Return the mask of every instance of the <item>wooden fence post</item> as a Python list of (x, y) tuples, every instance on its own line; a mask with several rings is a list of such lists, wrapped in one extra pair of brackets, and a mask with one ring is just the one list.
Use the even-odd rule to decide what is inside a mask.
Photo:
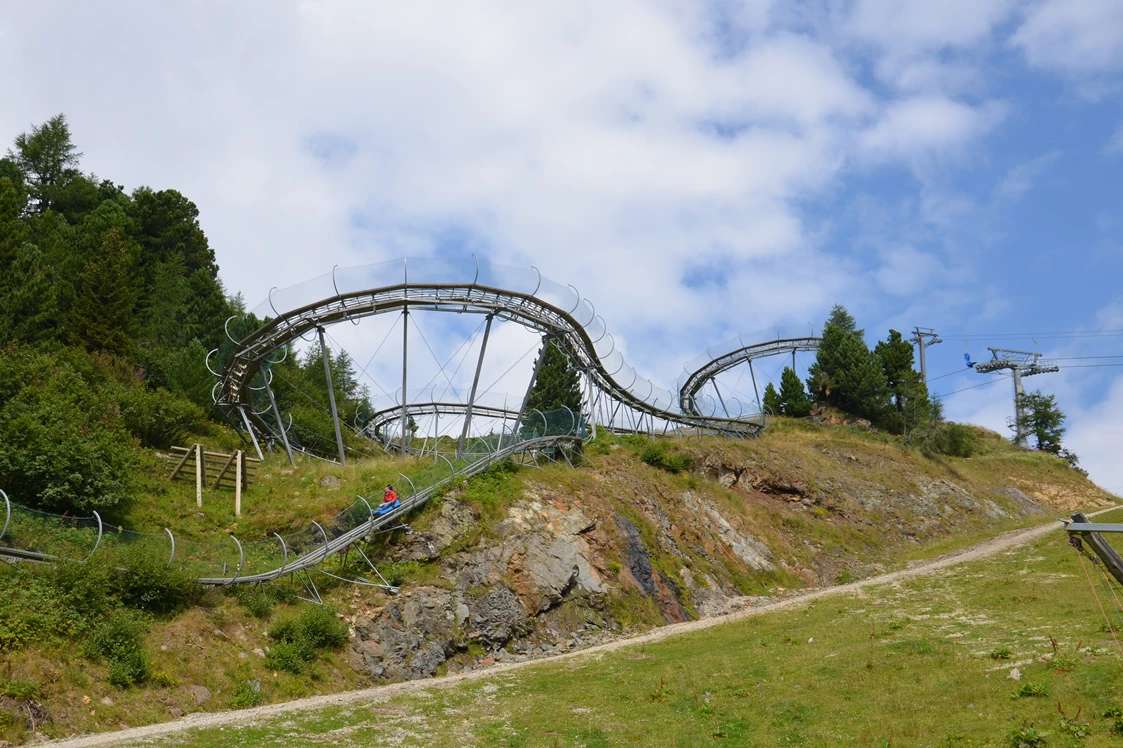
[(243, 474), (243, 451), (239, 449), (236, 453), (235, 497), (235, 511), (236, 517), (241, 515), (241, 501)]
[(197, 505), (200, 509), (203, 505), (202, 496), (202, 489), (205, 471), (204, 466), (204, 460), (203, 451), (201, 443), (195, 444), (196, 454), (196, 483)]

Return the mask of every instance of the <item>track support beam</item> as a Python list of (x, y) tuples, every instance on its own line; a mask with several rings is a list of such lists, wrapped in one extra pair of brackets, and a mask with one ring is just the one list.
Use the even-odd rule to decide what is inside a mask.
[[(329, 400), (340, 464), (346, 466), (346, 457), (341, 432), (330, 366), (329, 353), (325, 341), (324, 327), (317, 328), (322, 358), (324, 367)], [(286, 447), (288, 446), (286, 436)]]

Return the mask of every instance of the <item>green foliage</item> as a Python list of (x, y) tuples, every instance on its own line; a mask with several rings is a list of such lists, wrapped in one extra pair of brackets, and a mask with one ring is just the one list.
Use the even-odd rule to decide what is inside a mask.
[(108, 661), (107, 681), (121, 688), (144, 680), (148, 677), (150, 669), (147, 655), (143, 648), (142, 637), (148, 627), (134, 615), (123, 613), (115, 613), (93, 631), (85, 643), (84, 654), (91, 659)]
[(129, 433), (121, 421), (119, 407), (106, 380), (104, 368), (99, 361), (68, 354), (39, 354), (15, 348), (0, 351), (0, 486), (15, 500), (26, 505), (41, 505), (50, 509), (88, 510), (118, 505), (128, 500), (132, 492), (131, 479), (139, 457)]
[(889, 393), (885, 375), (876, 356), (866, 346), (859, 331), (854, 329), (853, 320), (842, 307), (836, 306), (831, 318), (825, 326), (815, 361), (809, 369), (808, 387), (814, 399), (837, 407), (845, 412), (877, 422), (883, 415), (889, 403)]
[(82, 155), (72, 143), (69, 128), (64, 115), (60, 113), (40, 126), (32, 126), (30, 133), (22, 133), (16, 137), (14, 150), (9, 149), (8, 156), (26, 177), (28, 191), (34, 205), (34, 212), (41, 213), (51, 207), (51, 202), (59, 188), (78, 175), (77, 166)]
[(204, 414), (197, 405), (164, 389), (149, 390), (139, 387), (125, 389), (119, 397), (122, 418), (130, 433), (137, 437), (145, 447), (164, 448), (184, 442), (188, 434), (200, 432), (204, 425)]
[(1043, 697), (1048, 696), (1049, 692), (1048, 685), (1044, 683), (1034, 682), (1028, 682), (1022, 684), (1012, 692), (1011, 697), (1013, 699), (1033, 697)]
[(135, 271), (139, 256), (139, 248), (129, 240), (120, 228), (112, 227), (101, 238), (99, 250), (91, 254), (78, 278), (75, 297), (69, 320), (71, 343), (84, 345), (88, 350), (100, 350), (119, 355), (127, 355), (131, 352), (138, 325), (134, 313), (138, 297), (135, 279)]
[(262, 689), (260, 681), (256, 680), (246, 680), (239, 683), (235, 690), (232, 698), (230, 702), (230, 706), (235, 709), (241, 709), (253, 707), (259, 705), (265, 701), (265, 695)]
[(948, 422), (943, 423), (929, 423), (908, 433), (905, 438), (905, 444), (919, 449), (925, 455), (931, 457), (940, 455), (963, 458), (971, 457), (978, 452), (979, 446), (978, 435), (970, 426)]
[(883, 417), (885, 427), (896, 433), (912, 430), (929, 419), (931, 410), (927, 389), (919, 373), (914, 368), (913, 346), (897, 330), (891, 330), (888, 339), (878, 343), (874, 352), (884, 375), (893, 407)]
[(772, 382), (769, 382), (765, 388), (763, 398), (763, 404), (766, 413), (772, 415), (783, 415), (783, 403), (779, 393), (776, 389)]
[(657, 441), (646, 441), (640, 445), (638, 454), (642, 462), (653, 467), (660, 468), (672, 473), (688, 471), (693, 467), (693, 459), (688, 453), (669, 453), (667, 442)]
[(783, 414), (790, 417), (801, 418), (810, 415), (812, 403), (804, 389), (803, 383), (791, 367), (785, 367), (781, 376), (781, 385), (779, 393), (780, 406)]
[(568, 408), (575, 414), (582, 412), (582, 399), (579, 375), (571, 360), (555, 341), (550, 340), (539, 353), (542, 362), (538, 367), (538, 373), (527, 404), (527, 410), (537, 410), (544, 413), (555, 409)]
[(201, 589), (188, 572), (168, 567), (166, 558), (156, 556), (142, 548), (130, 548), (121, 554), (119, 562), (121, 568), (118, 579), (119, 598), (125, 605), (157, 615), (168, 615), (176, 613), (198, 599)]
[(1036, 730), (1032, 725), (1023, 725), (1012, 730), (1007, 735), (1008, 745), (1012, 748), (1041, 748), (1047, 745), (1047, 739), (1049, 732)]
[(42, 689), (41, 685), (35, 681), (23, 679), (12, 679), (14, 680), (0, 681), (0, 696), (5, 696), (20, 701), (26, 701), (33, 700), (38, 698)]
[(335, 609), (329, 606), (310, 606), (303, 609), (298, 616), (282, 618), (269, 629), (269, 636), (276, 642), (270, 648), (265, 661), (269, 667), (297, 674), (303, 672), (307, 665), (314, 661), (320, 649), (339, 647), (348, 640), (348, 626), (337, 617)]
[(1074, 469), (1081, 470), (1078, 466), (1079, 460), (1077, 456), (1062, 446), (1061, 439), (1066, 430), (1064, 423), (1067, 418), (1057, 405), (1054, 395), (1045, 395), (1040, 390), (1019, 396), (1019, 411), (1018, 426), (1022, 432), (1032, 435), (1037, 449), (1060, 457), (1068, 462)]

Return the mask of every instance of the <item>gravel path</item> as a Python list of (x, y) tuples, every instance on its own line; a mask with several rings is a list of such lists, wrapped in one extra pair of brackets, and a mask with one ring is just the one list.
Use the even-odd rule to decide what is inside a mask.
[[(977, 560), (1026, 543), (1061, 529), (1060, 523), (1053, 521), (1047, 524), (1005, 533), (972, 546), (929, 561), (920, 562), (908, 568), (847, 584), (817, 589), (771, 602), (767, 601), (726, 615), (660, 627), (646, 633), (577, 651), (541, 659), (511, 663), (498, 663), (487, 668), (440, 678), (405, 682), (341, 693), (313, 697), (244, 710), (213, 713), (193, 713), (175, 721), (124, 730), (35, 744), (41, 746), (64, 746), (68, 748), (91, 748), (95, 746), (115, 746), (172, 735), (187, 730), (239, 724), (267, 719), (292, 712), (359, 703), (382, 702), (401, 695), (434, 688), (445, 688), (547, 662), (554, 662), (612, 651), (625, 647), (649, 643), (766, 613), (793, 608), (821, 598), (851, 593), (868, 587), (886, 584), (930, 574), (950, 566)], [(1111, 507), (1090, 516), (1117, 508)]]

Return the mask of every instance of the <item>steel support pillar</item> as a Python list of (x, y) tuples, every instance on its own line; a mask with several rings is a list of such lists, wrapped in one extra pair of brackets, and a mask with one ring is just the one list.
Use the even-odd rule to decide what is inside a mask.
[(748, 362), (749, 369), (753, 385), (754, 392), (757, 402), (759, 412), (763, 413), (763, 408), (759, 393), (751, 358)]
[(514, 428), (513, 434), (516, 438), (521, 428), (521, 424), (542, 364), (546, 354), (547, 347), (550, 343), (549, 335), (543, 336), (543, 340), (539, 355), (535, 363), (533, 373), (524, 396)]
[(407, 435), (409, 432), (409, 418), (407, 390), (408, 356), (408, 325), (409, 319), (408, 308), (403, 308), (403, 357), (402, 380), (402, 418), (401, 451), (403, 455), (409, 453), (409, 447), (407, 443)]
[(465, 444), (471, 424), (473, 408), (485, 354), (493, 317), (492, 315), (487, 315), (480, 352), (467, 406), (464, 423), (457, 449), (457, 458), (462, 458)]
[(711, 379), (711, 383), (718, 397), (720, 403), (725, 414), (726, 418), (730, 418), (730, 414), (718, 387), (715, 379)]
[(1015, 409), (1015, 445), (1025, 447), (1028, 435), (1024, 432), (1023, 427), (1025, 420), (1023, 404), (1024, 389), (1022, 384), (1021, 371), (1019, 367), (1015, 366), (1011, 368), (1014, 389)]
[(265, 381), (265, 388), (278, 429), (291, 466), (295, 467), (295, 462), (292, 450), (287, 435), (280, 412), (269, 382), (269, 370), (263, 371), (263, 378)]
[(325, 374), (330, 406), (339, 458), (341, 465), (346, 465), (346, 457), (341, 432), (330, 366), (329, 353), (325, 341), (324, 329), (318, 326), (317, 330)]
[(265, 460), (259, 443), (251, 423), (245, 411), (245, 405), (239, 405), (238, 410), (241, 415), (252, 442), (260, 460)]

